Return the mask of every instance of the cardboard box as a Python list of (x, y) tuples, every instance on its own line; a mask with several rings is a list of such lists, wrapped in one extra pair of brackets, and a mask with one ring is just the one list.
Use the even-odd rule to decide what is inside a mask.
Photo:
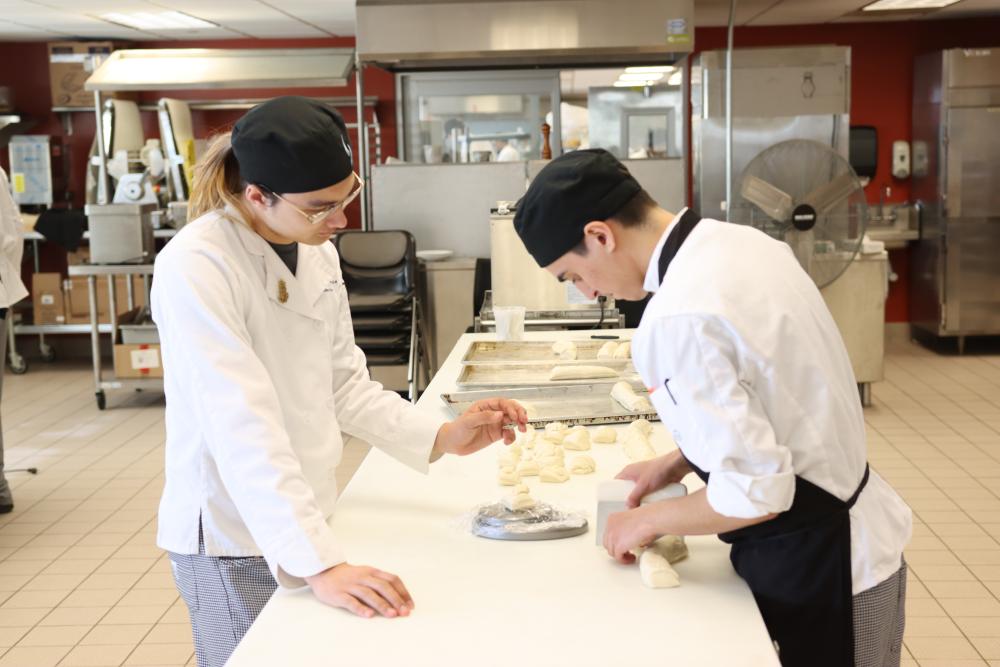
[(114, 43), (105, 41), (98, 42), (53, 42), (48, 45), (49, 55), (50, 84), (53, 107), (94, 107), (94, 93), (84, 89), (84, 84), (102, 60), (114, 50)]
[[(73, 324), (90, 324), (90, 311), (88, 291), (88, 277), (74, 276), (65, 281), (64, 285), (65, 301), (65, 322)], [(97, 291), (98, 321), (102, 323), (110, 323), (109, 299), (107, 277), (101, 276), (97, 278)], [(128, 276), (115, 276), (116, 294), (116, 312), (120, 313), (128, 310), (127, 286)], [(146, 305), (146, 297), (141, 276), (132, 276), (133, 283), (134, 305), (137, 307)]]
[(117, 378), (163, 378), (163, 370), (160, 353), (160, 344), (115, 344), (114, 349), (114, 369)]
[(62, 324), (66, 322), (62, 279), (59, 273), (35, 273), (32, 279), (32, 293), (34, 320), (34, 324)]

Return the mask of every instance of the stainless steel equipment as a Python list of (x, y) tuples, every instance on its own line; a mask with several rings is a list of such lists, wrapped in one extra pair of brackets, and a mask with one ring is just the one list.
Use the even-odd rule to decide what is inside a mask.
[(157, 208), (154, 204), (89, 204), (85, 207), (90, 235), (90, 260), (92, 264), (136, 264), (149, 263), (155, 254), (152, 214)]
[[(811, 46), (791, 48), (734, 50), (733, 55), (733, 144), (732, 173), (734, 185), (750, 160), (766, 148), (786, 139), (811, 139), (829, 146), (846, 158), (849, 144), (850, 47)], [(694, 57), (691, 73), (693, 208), (706, 217), (725, 219), (725, 120), (724, 109), (725, 50), (703, 52)]]
[(921, 238), (914, 249), (911, 288), (911, 319), (914, 329), (941, 337), (956, 337), (960, 353), (967, 335), (1000, 335), (1000, 219), (1000, 48), (984, 49), (953, 49), (922, 55), (915, 60), (913, 110), (913, 193), (923, 209)]
[[(453, 416), (459, 416), (476, 401), (493, 397), (506, 398), (530, 403), (534, 410), (528, 423), (539, 427), (555, 420), (570, 425), (626, 424), (641, 418), (651, 421), (660, 420), (656, 412), (640, 413), (628, 411), (610, 396), (612, 383), (593, 383), (584, 385), (540, 386), (525, 388), (505, 388), (457, 392), (442, 395), (442, 399)], [(639, 381), (632, 386), (637, 390), (646, 391)]]
[(627, 380), (637, 382), (641, 386), (637, 373), (629, 360), (600, 360), (591, 362), (588, 366), (599, 366), (615, 373), (615, 377), (574, 380), (552, 381), (548, 378), (555, 367), (581, 364), (565, 364), (561, 362), (540, 362), (513, 364), (467, 364), (463, 366), (455, 385), (462, 389), (479, 388), (487, 388), (580, 385), (606, 384), (609, 392), (612, 384), (621, 380)]
[[(461, 361), (462, 365), (475, 364), (520, 364), (532, 362), (557, 363), (564, 365), (602, 363), (616, 361), (624, 366), (626, 360), (598, 359), (598, 351), (609, 341), (605, 339), (573, 341), (577, 351), (577, 357), (572, 360), (560, 360), (552, 350), (552, 343), (548, 341), (472, 341)], [(629, 342), (626, 340), (616, 340), (613, 342)]]

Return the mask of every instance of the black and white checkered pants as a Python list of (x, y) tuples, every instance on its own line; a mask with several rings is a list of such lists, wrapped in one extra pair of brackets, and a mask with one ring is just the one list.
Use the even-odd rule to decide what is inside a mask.
[(899, 667), (905, 623), (905, 606), (907, 567), (904, 559), (899, 570), (888, 578), (870, 589), (853, 596), (853, 616), (855, 643), (855, 667)]
[(198, 555), (169, 554), (176, 585), (189, 610), (198, 667), (223, 667), (243, 637), (277, 588), (277, 584), (263, 557), (249, 557), (233, 558), (208, 556), (204, 554), (204, 545), (200, 542)]

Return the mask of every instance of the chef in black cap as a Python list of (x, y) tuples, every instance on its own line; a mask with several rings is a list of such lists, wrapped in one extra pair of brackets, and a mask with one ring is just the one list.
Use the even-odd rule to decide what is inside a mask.
[[(650, 399), (678, 448), (662, 457), (629, 465), (617, 476), (637, 482), (628, 502), (632, 509), (610, 516), (603, 541), (608, 553), (625, 564), (659, 536), (715, 534), (732, 545), (731, 562), (752, 591), (784, 665), (898, 667), (903, 633), (906, 568), (901, 555), (911, 533), (912, 513), (895, 491), (866, 464), (865, 425), (854, 376), (841, 336), (814, 282), (801, 268), (787, 245), (749, 227), (701, 218), (688, 208), (675, 215), (659, 207), (616, 158), (604, 150), (583, 150), (554, 159), (539, 173), (518, 205), (513, 225), (537, 264), (592, 298), (600, 294), (634, 300), (653, 293), (632, 342), (633, 363), (650, 391)], [(642, 497), (691, 473), (706, 485), (685, 497), (640, 505)]]
[(344, 119), (321, 103), (302, 97), (281, 97), (252, 108), (227, 134), (217, 138), (196, 167), (188, 223), (156, 258), (151, 309), (159, 331), (166, 398), (166, 481), (159, 514), (158, 544), (170, 553), (176, 583), (189, 608), (199, 666), (222, 666), (277, 586), (310, 586), (319, 599), (362, 616), (407, 616), (414, 603), (399, 577), (375, 568), (348, 564), (348, 549), (328, 525), (338, 496), (334, 472), (342, 454), (341, 431), (359, 437), (421, 472), (442, 453), (466, 455), (500, 439), (511, 442), (514, 436), (504, 423), (526, 424), (526, 413), (516, 402), (485, 400), (451, 423), (418, 409), (369, 378), (364, 355), (354, 344), (348, 300), (331, 236), (347, 224), (343, 209), (357, 198), (364, 184), (354, 171)]

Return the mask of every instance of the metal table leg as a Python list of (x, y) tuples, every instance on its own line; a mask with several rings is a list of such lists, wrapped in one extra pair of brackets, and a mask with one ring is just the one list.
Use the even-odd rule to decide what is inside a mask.
[(863, 407), (871, 407), (873, 404), (872, 400), (871, 383), (858, 383), (858, 388), (861, 402)]
[(99, 335), (99, 325), (97, 295), (97, 278), (93, 274), (88, 277), (88, 297), (90, 309), (91, 337), (92, 357), (96, 399), (98, 408), (102, 410), (106, 407), (106, 397), (102, 388), (100, 344)]

